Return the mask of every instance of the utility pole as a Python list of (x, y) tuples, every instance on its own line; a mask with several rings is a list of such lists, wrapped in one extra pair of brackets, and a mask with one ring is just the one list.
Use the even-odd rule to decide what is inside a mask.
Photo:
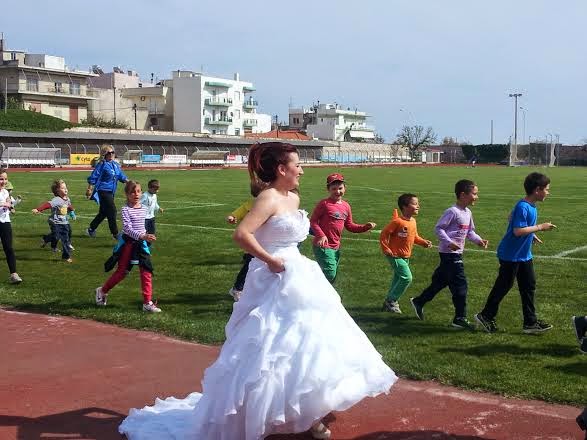
[[(517, 118), (518, 106), (517, 101), (518, 103), (518, 97), (520, 97), (523, 95), (520, 93), (510, 93), (509, 96), (514, 98), (514, 111), (514, 149), (516, 157), (517, 155)], [(512, 165), (511, 160), (512, 162), (512, 155), (510, 150), (510, 166)]]
[(132, 109), (133, 107), (134, 115), (134, 122), (135, 130), (137, 130), (137, 105), (138, 104), (134, 103)]
[(5, 80), (4, 95), (4, 113), (7, 113), (8, 101), (7, 86), (8, 82), (8, 78), (6, 76)]

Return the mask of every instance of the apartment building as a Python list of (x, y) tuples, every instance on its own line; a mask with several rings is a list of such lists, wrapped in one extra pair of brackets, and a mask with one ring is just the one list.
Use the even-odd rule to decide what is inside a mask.
[(87, 118), (88, 103), (95, 99), (87, 94), (88, 81), (96, 75), (88, 71), (74, 70), (68, 68), (63, 57), (40, 54), (32, 54), (22, 50), (11, 50), (6, 47), (6, 43), (2, 35), (0, 39), (0, 86), (2, 106), (6, 105), (3, 98), (7, 96), (8, 102), (15, 101), (23, 108), (27, 110), (35, 111), (75, 123)]
[(91, 80), (92, 86), (89, 90), (89, 94), (97, 99), (90, 104), (89, 111), (91, 116), (108, 121), (114, 120), (132, 129), (147, 130), (158, 130), (173, 131), (173, 121), (172, 88), (169, 80), (159, 81), (155, 84), (141, 80), (137, 72), (130, 70), (124, 72), (120, 67), (115, 67), (112, 72), (103, 73), (96, 65), (95, 70), (99, 72), (99, 77)]
[(243, 136), (245, 132), (258, 133), (271, 131), (271, 115), (257, 113), (258, 102), (253, 96), (255, 89), (252, 83), (241, 81), (237, 72), (232, 80), (208, 76), (197, 72), (177, 70), (173, 74), (173, 125), (175, 131), (186, 132), (195, 132)]
[(307, 135), (311, 137), (324, 140), (343, 141), (354, 141), (365, 142), (375, 139), (375, 133), (374, 128), (367, 125), (366, 122), (369, 115), (358, 110), (344, 109), (337, 104), (321, 104), (319, 103), (308, 108), (289, 108), (289, 128), (296, 129), (305, 130)]

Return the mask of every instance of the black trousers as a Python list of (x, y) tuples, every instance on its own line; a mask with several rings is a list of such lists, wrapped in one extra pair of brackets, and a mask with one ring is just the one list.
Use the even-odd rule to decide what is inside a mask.
[(145, 223), (146, 233), (151, 234), (155, 234), (156, 232), (156, 228), (155, 217), (149, 219), (145, 219)]
[(253, 258), (252, 254), (244, 253), (242, 259), (243, 265), (241, 269), (237, 275), (233, 288), (236, 290), (241, 291), (243, 290), (250, 262)]
[(98, 191), (99, 201), (99, 211), (88, 227), (92, 230), (96, 230), (102, 221), (107, 218), (109, 227), (111, 234), (116, 235), (118, 234), (118, 229), (116, 221), (117, 210), (114, 201), (114, 193), (107, 191)]
[(414, 301), (422, 306), (433, 299), (442, 290), (447, 286), (452, 294), (452, 300), (455, 310), (455, 318), (460, 317), (466, 317), (466, 306), (468, 287), (467, 280), (465, 275), (462, 254), (443, 253), (439, 253), (440, 259), (440, 264), (433, 273), (431, 283), (418, 297), (414, 298)]
[(0, 237), (4, 253), (5, 253), (7, 263), (11, 274), (16, 272), (16, 259), (13, 247), (13, 241), (11, 223), (7, 222), (5, 223), (0, 223)]
[(536, 286), (535, 272), (533, 266), (533, 260), (521, 262), (512, 262), (500, 260), (500, 266), (498, 276), (488, 297), (484, 308), (481, 313), (486, 318), (492, 320), (497, 316), (500, 302), (511, 289), (515, 280), (517, 280), (522, 305), (522, 309), (524, 320), (524, 325), (533, 325), (537, 320), (535, 312), (534, 297)]

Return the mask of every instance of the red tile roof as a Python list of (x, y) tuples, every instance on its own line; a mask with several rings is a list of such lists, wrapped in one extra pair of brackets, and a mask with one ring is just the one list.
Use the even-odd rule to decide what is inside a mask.
[(245, 138), (256, 138), (279, 139), (302, 140), (312, 140), (312, 138), (299, 131), (295, 130), (273, 130), (267, 133), (245, 133)]

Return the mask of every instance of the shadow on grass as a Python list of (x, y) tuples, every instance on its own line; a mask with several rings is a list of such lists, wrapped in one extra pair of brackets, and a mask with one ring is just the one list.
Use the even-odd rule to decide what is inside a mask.
[[(557, 365), (549, 365), (544, 367), (551, 370), (559, 371), (565, 374), (576, 375), (581, 377), (585, 377), (585, 369), (586, 365), (585, 362), (576, 362), (563, 365), (555, 364)], [(576, 355), (576, 349), (575, 352)]]
[[(445, 325), (440, 325), (422, 322), (415, 317), (407, 314), (403, 314), (399, 315), (381, 311), (380, 307), (345, 307), (348, 312), (363, 331), (376, 334), (382, 334), (394, 336), (417, 336), (465, 334), (465, 331), (450, 327), (448, 323)], [(466, 331), (466, 334), (471, 334), (471, 332)]]
[(118, 440), (122, 438), (118, 431), (118, 426), (126, 416), (105, 408), (90, 407), (81, 409), (34, 418), (0, 415), (0, 427), (13, 426), (17, 428), (17, 440), (38, 440), (52, 438), (70, 438), (100, 440)]
[(460, 353), (473, 356), (492, 356), (496, 354), (505, 354), (515, 356), (526, 356), (530, 354), (548, 356), (554, 356), (563, 358), (574, 357), (577, 353), (576, 347), (556, 344), (544, 345), (539, 347), (535, 346), (528, 347), (515, 344), (505, 344), (493, 343), (469, 347), (448, 347), (439, 349), (439, 353)]

